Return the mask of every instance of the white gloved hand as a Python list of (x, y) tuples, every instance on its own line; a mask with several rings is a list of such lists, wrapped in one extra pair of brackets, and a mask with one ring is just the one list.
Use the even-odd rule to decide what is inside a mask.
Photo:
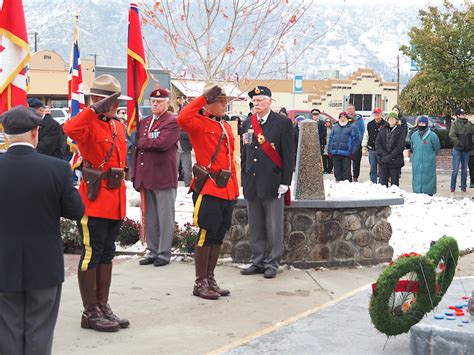
[(284, 185), (280, 184), (278, 190), (278, 198), (279, 198), (288, 191), (288, 185)]

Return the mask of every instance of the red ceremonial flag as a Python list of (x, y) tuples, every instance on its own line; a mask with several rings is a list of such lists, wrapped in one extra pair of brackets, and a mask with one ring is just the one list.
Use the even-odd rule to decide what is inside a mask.
[(146, 66), (145, 55), (141, 31), (139, 12), (137, 4), (135, 1), (131, 1), (129, 15), (128, 41), (127, 60), (127, 95), (133, 99), (127, 102), (127, 119), (128, 133), (131, 134), (136, 130), (138, 119), (139, 119), (138, 106), (142, 99), (142, 96), (148, 82), (148, 74), (146, 70)]
[(27, 79), (25, 75), (25, 69), (30, 59), (30, 54), (24, 16), (23, 6), (21, 0), (3, 0), (0, 11), (0, 113), (4, 112), (15, 106), (22, 105), (27, 106), (27, 93), (26, 89)]

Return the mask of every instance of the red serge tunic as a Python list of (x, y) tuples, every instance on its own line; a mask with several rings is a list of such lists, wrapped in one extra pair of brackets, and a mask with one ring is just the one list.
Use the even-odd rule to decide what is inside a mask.
[[(201, 96), (194, 100), (181, 111), (178, 117), (178, 123), (181, 128), (187, 132), (195, 153), (197, 164), (206, 167), (209, 165), (211, 158), (215, 151), (222, 132), (222, 126), (226, 130), (228, 139), (224, 138), (216, 159), (210, 167), (211, 172), (218, 173), (221, 169), (228, 170), (230, 161), (232, 175), (226, 187), (217, 187), (215, 183), (212, 179), (208, 179), (201, 191), (201, 195), (209, 195), (221, 198), (227, 200), (234, 200), (239, 194), (234, 159), (234, 138), (232, 130), (229, 124), (223, 120), (220, 123), (200, 113), (200, 111), (206, 103), (205, 97)], [(190, 189), (193, 189), (196, 180), (193, 178)]]
[[(115, 143), (115, 147), (109, 160), (101, 169), (106, 173), (111, 167), (118, 168), (124, 168), (126, 165), (126, 160), (127, 146), (125, 132), (125, 126), (120, 122), (116, 120), (98, 116), (92, 109), (88, 108), (64, 124), (64, 132), (72, 139), (76, 141), (83, 159), (90, 162), (94, 168), (98, 168), (103, 162), (113, 143), (113, 138), (114, 128), (118, 134)], [(123, 180), (120, 188), (112, 189), (108, 189), (106, 179), (102, 179), (100, 188), (95, 201), (87, 199), (87, 189), (84, 180), (82, 180), (79, 187), (79, 191), (85, 206), (85, 215), (91, 217), (96, 217), (116, 220), (120, 220), (124, 218), (126, 214), (126, 188)]]

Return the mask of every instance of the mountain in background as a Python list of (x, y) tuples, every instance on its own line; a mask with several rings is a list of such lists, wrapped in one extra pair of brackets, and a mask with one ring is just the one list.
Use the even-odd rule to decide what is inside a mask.
[[(410, 70), (409, 59), (403, 56), (397, 49), (403, 44), (408, 44), (408, 32), (411, 27), (418, 24), (417, 16), (419, 8), (425, 5), (422, 1), (414, 3), (399, 1), (376, 1), (337, 0), (333, 1), (318, 1), (313, 5), (313, 9), (305, 15), (304, 22), (313, 23), (320, 34), (330, 29), (323, 38), (317, 40), (298, 59), (295, 66), (289, 70), (289, 78), (294, 74), (302, 74), (304, 78), (321, 78), (321, 72), (339, 72), (341, 77), (347, 76), (359, 67), (372, 68), (381, 75), (385, 81), (396, 81), (397, 65), (397, 55), (400, 55), (401, 84), (406, 84), (412, 74)], [(38, 32), (37, 50), (45, 49), (57, 51), (68, 63), (71, 51), (74, 16), (79, 8), (80, 45), (82, 58), (96, 58), (97, 65), (126, 66), (126, 56), (129, 2), (114, 0), (105, 1), (93, 0), (23, 0), (31, 50), (34, 50), (34, 32)], [(173, 74), (180, 73), (182, 68), (172, 68), (167, 60), (170, 56), (170, 52), (161, 34), (150, 26), (143, 26), (142, 31), (146, 41), (146, 45), (152, 53), (148, 55), (148, 67), (161, 67), (153, 57), (159, 57), (169, 68)], [(339, 23), (335, 23), (340, 14)], [(281, 79), (286, 74), (282, 72)]]

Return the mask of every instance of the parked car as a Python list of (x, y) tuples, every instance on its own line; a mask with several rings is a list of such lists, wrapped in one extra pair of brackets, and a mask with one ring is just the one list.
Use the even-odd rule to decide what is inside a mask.
[(61, 125), (65, 123), (68, 120), (69, 116), (69, 112), (68, 108), (51, 108), (51, 116)]
[(152, 115), (152, 110), (151, 106), (139, 106), (139, 108), (142, 118), (145, 118), (151, 115)]

